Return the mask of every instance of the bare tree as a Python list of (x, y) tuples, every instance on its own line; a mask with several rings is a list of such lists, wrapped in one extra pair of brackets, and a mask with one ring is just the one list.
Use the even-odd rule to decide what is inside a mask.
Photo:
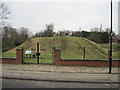
[(18, 29), (20, 30), (19, 31), (21, 42), (23, 42), (30, 38), (32, 33), (30, 32), (28, 28), (22, 27)]
[(0, 2), (0, 53), (2, 50), (2, 39), (3, 33), (2, 35), (4, 28), (4, 27), (8, 25), (7, 21), (8, 17), (8, 14), (10, 14), (10, 10), (9, 12), (7, 5), (1, 1)]
[(44, 36), (49, 37), (53, 37), (54, 35), (54, 31), (53, 33), (54, 28), (54, 24), (46, 24), (46, 28), (44, 32)]
[(109, 33), (110, 33), (110, 28), (105, 28), (105, 31)]
[(0, 28), (7, 26), (8, 22), (7, 24), (8, 15), (10, 14), (10, 10), (9, 10), (7, 5), (4, 3), (0, 1)]

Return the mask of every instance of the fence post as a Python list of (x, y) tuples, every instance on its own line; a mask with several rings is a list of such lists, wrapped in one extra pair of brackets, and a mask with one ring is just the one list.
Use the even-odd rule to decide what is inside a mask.
[(53, 47), (52, 50), (52, 57), (55, 57), (55, 47)]
[(85, 61), (85, 46), (83, 49), (83, 58)]
[(118, 61), (120, 58), (120, 47), (118, 43)]
[(109, 56), (110, 52), (108, 48), (108, 60), (110, 56), (110, 54)]
[(23, 52), (23, 48), (21, 49), (16, 49), (16, 52), (17, 56), (16, 54), (17, 58), (17, 64), (23, 64), (23, 55), (24, 57)]

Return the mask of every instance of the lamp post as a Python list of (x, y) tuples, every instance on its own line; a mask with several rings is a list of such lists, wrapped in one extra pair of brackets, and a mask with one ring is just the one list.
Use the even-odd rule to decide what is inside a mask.
[(109, 58), (109, 73), (111, 73), (112, 67), (112, 0), (111, 1), (111, 24), (110, 37), (110, 45)]

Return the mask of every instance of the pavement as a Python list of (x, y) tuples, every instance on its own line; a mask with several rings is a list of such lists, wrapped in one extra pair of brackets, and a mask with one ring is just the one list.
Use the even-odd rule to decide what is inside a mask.
[(2, 64), (2, 78), (7, 79), (12, 79), (29, 80), (42, 81), (59, 82), (68, 82), (85, 83), (115, 83), (120, 84), (119, 79), (118, 77), (120, 73), (119, 72), (118, 73), (119, 69), (118, 67), (113, 67), (112, 70), (112, 74), (108, 74), (108, 67), (89, 67), (73, 66), (61, 66), (49, 65), (45, 65), (35, 64), (37, 65), (29, 64), (22, 65), (12, 64)]

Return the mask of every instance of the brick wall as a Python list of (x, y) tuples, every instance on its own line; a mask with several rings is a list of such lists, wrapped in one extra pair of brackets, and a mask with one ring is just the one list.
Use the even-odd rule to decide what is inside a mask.
[(1, 58), (0, 60), (1, 62), (0, 63), (7, 64), (7, 63), (10, 64), (17, 64), (17, 62), (16, 58)]
[(23, 64), (23, 49), (16, 49), (16, 56), (18, 57), (12, 58), (8, 57), (2, 58), (0, 58), (0, 63), (7, 64)]
[[(103, 60), (88, 60), (74, 59), (61, 59), (61, 51), (59, 50), (55, 50), (55, 56), (54, 61), (55, 59), (55, 65), (61, 65), (74, 66), (90, 66), (103, 67), (109, 66), (109, 61)], [(120, 60), (113, 60), (112, 62), (112, 66), (115, 67), (116, 67), (120, 66)]]

